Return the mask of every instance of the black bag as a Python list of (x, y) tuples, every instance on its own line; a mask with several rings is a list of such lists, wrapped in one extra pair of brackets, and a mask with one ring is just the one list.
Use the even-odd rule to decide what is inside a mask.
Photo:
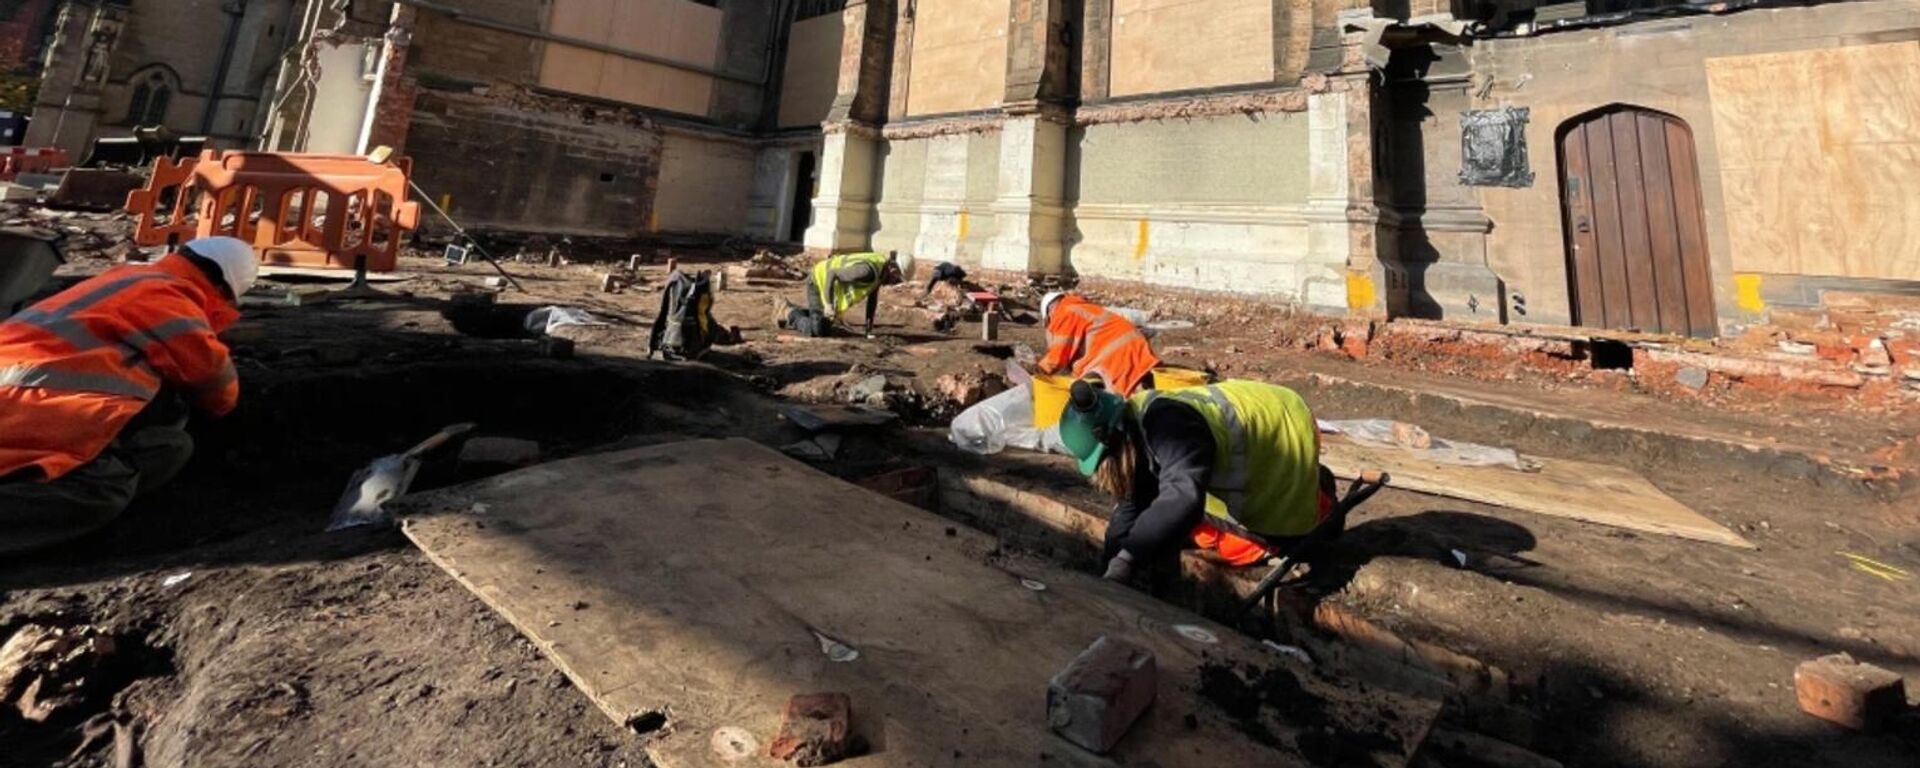
[(718, 326), (711, 313), (713, 301), (709, 272), (702, 271), (692, 275), (675, 270), (662, 291), (661, 305), (651, 330), (649, 357), (657, 353), (668, 359), (697, 359), (712, 346)]

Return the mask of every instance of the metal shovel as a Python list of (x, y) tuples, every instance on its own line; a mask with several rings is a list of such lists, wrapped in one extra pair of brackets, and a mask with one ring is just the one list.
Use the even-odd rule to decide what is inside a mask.
[(406, 493), (421, 464), (420, 456), (473, 429), (474, 423), (459, 423), (447, 427), (401, 454), (379, 457), (352, 477), (334, 510), (327, 531), (334, 531), (358, 526), (386, 522), (387, 516), (383, 509), (385, 503)]

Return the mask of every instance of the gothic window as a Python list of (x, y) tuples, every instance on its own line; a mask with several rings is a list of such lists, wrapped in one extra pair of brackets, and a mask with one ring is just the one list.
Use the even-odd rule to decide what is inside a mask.
[(172, 94), (172, 89), (164, 72), (157, 70), (135, 77), (125, 121), (130, 126), (164, 125)]

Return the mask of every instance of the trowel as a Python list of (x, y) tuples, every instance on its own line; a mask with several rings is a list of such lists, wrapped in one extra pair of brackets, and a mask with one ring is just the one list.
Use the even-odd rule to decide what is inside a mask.
[(459, 423), (447, 427), (401, 454), (379, 457), (352, 477), (334, 510), (327, 531), (334, 531), (364, 525), (386, 522), (387, 516), (382, 507), (385, 503), (406, 493), (421, 465), (421, 456), (470, 431), (476, 426), (472, 423)]

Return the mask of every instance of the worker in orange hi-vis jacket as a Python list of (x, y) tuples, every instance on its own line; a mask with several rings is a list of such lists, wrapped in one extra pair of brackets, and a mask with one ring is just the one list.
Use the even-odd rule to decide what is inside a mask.
[(188, 403), (217, 416), (235, 409), (240, 389), (229, 350), (216, 336), (239, 319), (238, 298), (254, 284), (259, 267), (252, 247), (232, 237), (196, 239), (152, 264), (122, 266), (82, 282), (0, 322), (0, 555), (40, 548), (80, 536), (113, 521), (133, 499), (167, 483), (190, 459), (194, 444), (185, 430)]
[(1126, 318), (1073, 293), (1053, 292), (1042, 298), (1041, 312), (1047, 335), (1047, 350), (1036, 366), (1040, 373), (1051, 374), (1064, 371), (1077, 379), (1096, 374), (1105, 384), (1107, 390), (1124, 398), (1140, 389), (1152, 387), (1152, 370), (1161, 364), (1144, 334)]

